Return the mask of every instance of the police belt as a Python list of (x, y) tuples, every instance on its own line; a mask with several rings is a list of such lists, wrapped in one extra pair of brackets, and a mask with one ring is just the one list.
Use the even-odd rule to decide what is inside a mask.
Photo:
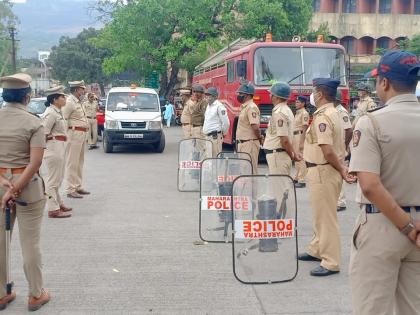
[(69, 126), (68, 129), (70, 129), (74, 131), (78, 131), (87, 132), (88, 130), (88, 128), (75, 126)]
[(10, 170), (10, 173), (14, 175), (15, 174), (21, 174), (25, 171), (26, 167), (22, 167), (18, 168), (0, 168), (0, 174), (4, 174), (9, 172)]
[(249, 139), (247, 140), (236, 140), (237, 143), (244, 143), (250, 141), (259, 140), (257, 139)]
[[(372, 204), (365, 204), (365, 209), (366, 213), (371, 214), (379, 213), (381, 212), (379, 208)], [(420, 212), (420, 206), (403, 206), (405, 207), (401, 207), (405, 212), (410, 213), (412, 207), (413, 208), (415, 209), (415, 211)]]
[(46, 139), (47, 141), (52, 140), (65, 141), (63, 142), (67, 141), (67, 137), (63, 135), (51, 136), (50, 134)]
[(330, 164), (328, 162), (323, 164), (317, 164), (305, 161), (306, 167), (308, 168), (315, 167), (321, 165), (326, 165)]
[(209, 133), (208, 132), (207, 136), (217, 136), (217, 134), (221, 134), (221, 131), (213, 131)]
[(96, 119), (96, 116), (94, 117), (87, 116), (88, 119)]
[(269, 154), (281, 152), (286, 152), (286, 150), (282, 148), (278, 148), (276, 149), (271, 150), (269, 149), (264, 149), (264, 152), (266, 155)]
[(203, 125), (192, 124), (193, 127), (202, 127)]
[(303, 132), (303, 130), (297, 130), (299, 131), (294, 131), (293, 134), (294, 135), (302, 134)]

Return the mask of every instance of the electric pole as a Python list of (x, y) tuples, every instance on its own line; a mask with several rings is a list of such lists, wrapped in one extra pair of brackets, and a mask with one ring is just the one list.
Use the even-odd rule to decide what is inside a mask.
[(16, 31), (15, 27), (11, 26), (12, 27), (9, 27), (10, 40), (12, 41), (12, 63), (13, 73), (15, 73), (17, 72), (16, 65), (16, 41), (15, 37), (16, 35)]

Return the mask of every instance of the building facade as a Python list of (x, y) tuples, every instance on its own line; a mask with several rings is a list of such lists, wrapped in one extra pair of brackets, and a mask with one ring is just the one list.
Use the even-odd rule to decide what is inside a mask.
[(314, 14), (312, 20), (312, 28), (317, 29), (322, 23), (327, 23), (332, 36), (339, 43), (345, 47), (349, 55), (360, 57), (362, 59), (367, 57), (376, 53), (378, 48), (387, 49), (398, 47), (398, 42), (404, 39), (409, 38), (416, 34), (420, 33), (420, 0), (313, 0), (313, 6)]

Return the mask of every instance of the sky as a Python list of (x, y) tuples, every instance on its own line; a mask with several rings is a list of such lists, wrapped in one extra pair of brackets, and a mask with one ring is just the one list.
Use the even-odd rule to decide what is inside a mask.
[(88, 8), (92, 0), (14, 0), (13, 11), (17, 16), (20, 22), (17, 28), (19, 43), (19, 48), (18, 55), (25, 58), (37, 56), (37, 51), (42, 50), (50, 50), (53, 45), (57, 44), (61, 36), (67, 36), (74, 37), (85, 28), (91, 27), (100, 28), (101, 24), (97, 20), (93, 14)]

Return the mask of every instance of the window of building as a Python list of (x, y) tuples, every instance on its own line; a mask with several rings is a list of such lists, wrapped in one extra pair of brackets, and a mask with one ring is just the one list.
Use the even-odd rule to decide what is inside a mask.
[(387, 14), (391, 13), (392, 1), (393, 0), (379, 0), (379, 13), (383, 13)]
[(341, 39), (341, 45), (346, 49), (347, 53), (351, 55), (355, 55), (356, 53), (356, 39), (353, 37), (345, 37)]
[(235, 75), (235, 70), (234, 63), (235, 62), (231, 61), (227, 63), (227, 82), (231, 83), (232, 82), (234, 81)]
[(359, 13), (367, 14), (371, 14), (376, 13), (376, 0), (363, 0), (365, 1), (361, 1), (357, 4), (359, 5), (358, 12)]
[(366, 36), (361, 38), (358, 43), (358, 54), (363, 55), (371, 55), (375, 52), (373, 51), (374, 43), (374, 39), (371, 37)]
[(356, 13), (357, 11), (357, 0), (343, 0), (343, 13)]
[(380, 49), (389, 49), (390, 47), (390, 45), (391, 39), (386, 37), (382, 37), (378, 39), (377, 40), (377, 48)]
[(415, 0), (415, 11), (414, 9), (415, 14), (420, 14), (420, 0)]
[(321, 0), (313, 0), (312, 3), (313, 11), (315, 12), (319, 12), (320, 10), (320, 4)]

